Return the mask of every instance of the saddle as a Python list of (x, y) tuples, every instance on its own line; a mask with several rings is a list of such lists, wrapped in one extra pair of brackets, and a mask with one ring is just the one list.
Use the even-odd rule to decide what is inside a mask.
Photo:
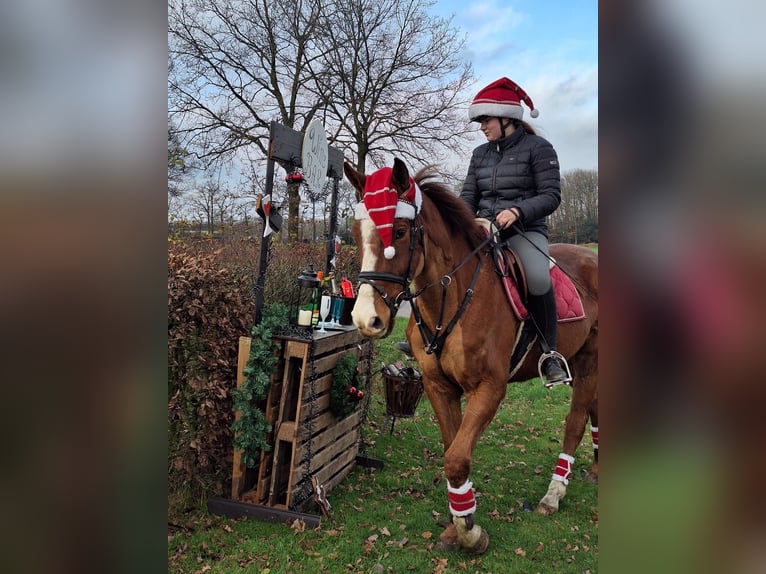
[[(508, 300), (517, 318), (521, 321), (525, 321), (529, 317), (529, 313), (524, 303), (528, 296), (528, 290), (526, 276), (519, 257), (508, 245), (493, 243), (493, 258), (495, 263), (496, 271), (500, 277)], [(551, 258), (551, 277), (556, 300), (558, 322), (571, 322), (580, 320), (585, 318), (585, 312), (581, 298), (572, 281)], [(489, 235), (489, 221), (482, 219), (476, 219)]]
[[(494, 242), (492, 246), (496, 271), (500, 278), (509, 303), (514, 313), (520, 322), (515, 337), (513, 351), (509, 367), (509, 379), (513, 376), (523, 362), (537, 339), (537, 332), (529, 318), (529, 312), (524, 303), (528, 296), (528, 290), (526, 276), (518, 255), (506, 245)], [(558, 323), (571, 322), (585, 319), (585, 313), (582, 301), (571, 279), (551, 260), (551, 277), (555, 295)], [(484, 228), (486, 235), (490, 233), (488, 220), (478, 218), (477, 222)]]

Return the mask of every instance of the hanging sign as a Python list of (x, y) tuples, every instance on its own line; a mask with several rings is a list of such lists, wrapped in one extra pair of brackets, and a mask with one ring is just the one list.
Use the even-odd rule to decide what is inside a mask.
[(328, 168), (328, 144), (323, 124), (318, 120), (313, 120), (305, 131), (301, 154), (301, 159), (303, 176), (306, 183), (312, 191), (316, 192), (322, 189), (325, 181)]

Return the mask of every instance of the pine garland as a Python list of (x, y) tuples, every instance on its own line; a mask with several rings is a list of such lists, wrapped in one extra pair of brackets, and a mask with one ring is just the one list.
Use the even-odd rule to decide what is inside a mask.
[(276, 367), (278, 359), (277, 355), (278, 347), (272, 340), (272, 335), (275, 328), (286, 324), (288, 320), (288, 311), (284, 305), (276, 304), (264, 308), (261, 322), (253, 327), (251, 332), (252, 338), (249, 359), (243, 371), (245, 378), (242, 388), (232, 389), (232, 393), (234, 411), (240, 413), (240, 418), (231, 425), (235, 434), (234, 448), (242, 451), (242, 460), (248, 468), (253, 468), (258, 464), (261, 450), (268, 451), (272, 448), (266, 440), (266, 435), (272, 430), (270, 425), (266, 422), (264, 413), (258, 406), (266, 399), (270, 385), (271, 374)]
[(330, 411), (339, 419), (343, 419), (352, 413), (355, 409), (359, 401), (365, 396), (361, 388), (361, 379), (358, 370), (358, 360), (356, 356), (352, 354), (345, 354), (339, 361), (333, 370), (333, 375), (332, 386), (330, 392)]

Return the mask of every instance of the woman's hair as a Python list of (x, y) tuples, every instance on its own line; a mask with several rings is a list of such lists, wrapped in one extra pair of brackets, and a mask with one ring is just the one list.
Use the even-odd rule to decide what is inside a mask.
[(524, 129), (528, 134), (536, 135), (536, 131), (535, 131), (530, 124), (523, 120), (513, 118), (511, 121), (516, 129), (517, 128), (522, 125)]

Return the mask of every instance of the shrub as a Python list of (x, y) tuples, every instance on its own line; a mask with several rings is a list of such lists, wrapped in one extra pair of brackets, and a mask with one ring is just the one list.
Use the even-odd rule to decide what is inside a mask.
[(246, 288), (218, 263), (218, 251), (201, 255), (182, 245), (170, 244), (168, 256), (168, 412), (169, 480), (171, 490), (184, 490), (220, 493), (231, 470), (232, 445), (231, 426), (233, 418), (230, 390), (236, 378), (238, 338), (247, 332), (251, 314)]

